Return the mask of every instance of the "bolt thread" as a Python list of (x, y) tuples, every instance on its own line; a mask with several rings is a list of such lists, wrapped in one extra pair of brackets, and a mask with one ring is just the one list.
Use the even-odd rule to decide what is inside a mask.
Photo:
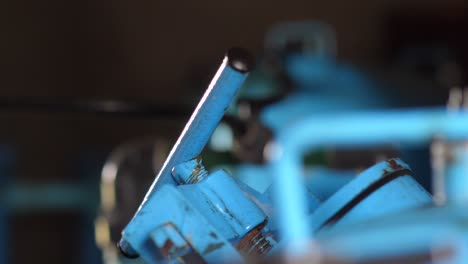
[(208, 173), (203, 165), (202, 166), (201, 160), (199, 160), (196, 167), (193, 170), (191, 174), (188, 178), (188, 184), (194, 184), (199, 182), (206, 178), (208, 175)]
[(265, 254), (270, 250), (271, 246), (271, 244), (261, 232), (259, 232), (251, 241), (251, 245), (249, 251), (246, 253), (249, 255), (258, 255), (260, 256)]
[(253, 230), (242, 239), (239, 243), (237, 247), (241, 254), (246, 257), (256, 257), (265, 255), (270, 250), (272, 246), (267, 238), (261, 231), (262, 227)]

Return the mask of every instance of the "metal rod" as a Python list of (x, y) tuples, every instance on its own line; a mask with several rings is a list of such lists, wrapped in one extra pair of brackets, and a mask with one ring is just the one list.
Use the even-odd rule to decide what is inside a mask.
[(246, 78), (252, 64), (252, 60), (249, 54), (245, 51), (241, 49), (230, 49), (226, 55), (221, 65), (205, 93), (190, 118), (166, 160), (145, 198), (145, 200), (149, 198), (154, 191), (164, 184), (171, 184), (176, 185), (176, 183), (170, 174), (173, 167), (177, 165), (195, 158), (201, 153), (235, 95), (242, 85)]

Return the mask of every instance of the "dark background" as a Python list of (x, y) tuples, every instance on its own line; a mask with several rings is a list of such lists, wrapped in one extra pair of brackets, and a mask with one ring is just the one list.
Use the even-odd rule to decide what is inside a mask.
[[(336, 31), (339, 59), (367, 70), (374, 76), (393, 84), (400, 93), (416, 102), (432, 103), (445, 103), (449, 83), (445, 83), (434, 77), (437, 70), (430, 62), (415, 68), (405, 68), (399, 57), (408, 47), (435, 44), (453, 52), (453, 57), (442, 63), (457, 62), (461, 70), (460, 82), (463, 83), (468, 63), (468, 22), (466, 1), (410, 0), (313, 1), (307, 0), (271, 1), (218, 1), (145, 1), (98, 0), (62, 1), (2, 0), (0, 6), (0, 98), (25, 96), (37, 99), (54, 98), (59, 101), (115, 99), (150, 102), (166, 107), (185, 109), (193, 107), (201, 96), (207, 81), (220, 62), (225, 50), (232, 46), (243, 46), (261, 55), (265, 31), (278, 21), (313, 19), (329, 23)], [(9, 181), (40, 183), (45, 182), (66, 182), (96, 181), (103, 160), (113, 147), (129, 139), (159, 135), (174, 139), (183, 125), (184, 118), (177, 120), (138, 118), (106, 117), (89, 114), (42, 113), (38, 111), (14, 111), (0, 108), (0, 143), (12, 147), (15, 154), (13, 171)], [(14, 214), (9, 219), (9, 255), (12, 263), (81, 263), (80, 251), (84, 222), (74, 210), (51, 211), (37, 210), (32, 212)], [(97, 173), (80, 173), (80, 162), (86, 162)]]

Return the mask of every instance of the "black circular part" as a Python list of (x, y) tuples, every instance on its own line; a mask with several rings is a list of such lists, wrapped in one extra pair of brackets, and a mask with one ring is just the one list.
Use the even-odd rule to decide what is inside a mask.
[(254, 66), (255, 63), (255, 59), (253, 55), (248, 51), (247, 50), (242, 48), (235, 47), (230, 49), (229, 49), (226, 55), (228, 61), (228, 65), (237, 71), (244, 73), (250, 72)]
[(134, 259), (139, 257), (139, 255), (131, 246), (128, 242), (124, 240), (120, 240), (117, 244), (117, 246), (120, 252), (126, 257), (130, 259)]

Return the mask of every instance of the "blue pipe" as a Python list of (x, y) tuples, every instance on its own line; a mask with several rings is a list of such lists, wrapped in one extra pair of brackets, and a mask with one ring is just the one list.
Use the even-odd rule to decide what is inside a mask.
[(464, 111), (457, 113), (447, 113), (446, 109), (438, 108), (434, 109), (419, 109), (407, 111), (368, 112), (353, 114), (345, 114), (314, 117), (310, 117), (293, 124), (280, 132), (270, 154), (275, 184), (275, 196), (278, 210), (280, 234), (285, 241), (288, 254), (297, 255), (305, 255), (309, 247), (311, 231), (307, 220), (306, 191), (303, 184), (302, 158), (306, 152), (315, 150), (322, 146), (331, 145), (339, 147), (369, 146), (395, 143), (422, 144), (430, 141), (436, 136), (442, 136), (448, 140), (457, 140), (468, 139), (468, 112)]

